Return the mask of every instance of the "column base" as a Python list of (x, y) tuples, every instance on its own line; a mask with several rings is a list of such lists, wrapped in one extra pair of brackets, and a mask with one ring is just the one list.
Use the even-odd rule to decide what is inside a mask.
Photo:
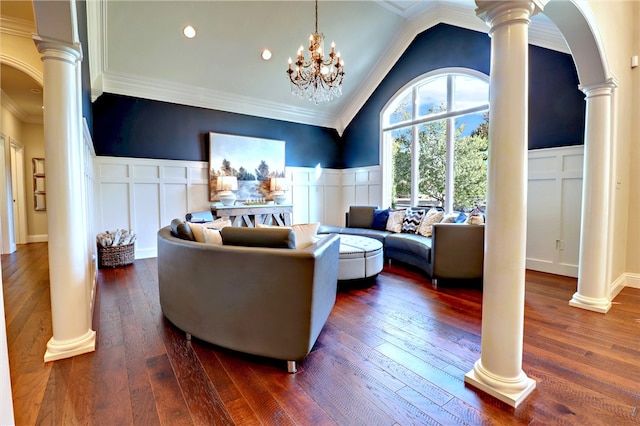
[(601, 313), (606, 313), (610, 309), (612, 305), (610, 300), (605, 298), (592, 298), (580, 295), (577, 291), (573, 296), (571, 300), (569, 301), (569, 305), (575, 307), (593, 311)]
[(64, 341), (56, 341), (54, 337), (51, 338), (47, 344), (47, 349), (44, 356), (44, 362), (48, 362), (68, 358), (86, 353), (95, 351), (96, 338), (96, 334), (94, 330), (88, 330), (84, 335), (76, 339)]
[(474, 364), (474, 369), (465, 374), (464, 382), (486, 393), (515, 408), (536, 388), (536, 382), (529, 378), (522, 372), (521, 376), (516, 379), (511, 379), (505, 380), (486, 371), (481, 365), (480, 359)]

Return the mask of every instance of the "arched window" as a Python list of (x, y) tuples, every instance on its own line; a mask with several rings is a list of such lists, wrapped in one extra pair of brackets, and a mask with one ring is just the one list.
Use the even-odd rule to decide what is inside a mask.
[(474, 70), (456, 68), (439, 70), (424, 75), (412, 81), (403, 88), (390, 100), (382, 111), (381, 124), (381, 162), (383, 173), (383, 204), (398, 206), (434, 206), (443, 207), (447, 213), (456, 210), (467, 210), (485, 203), (486, 189), (489, 95), (489, 77)]

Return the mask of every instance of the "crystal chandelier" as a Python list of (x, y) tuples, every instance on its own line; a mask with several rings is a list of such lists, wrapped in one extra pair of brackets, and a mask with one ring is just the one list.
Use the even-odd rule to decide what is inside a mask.
[(297, 53), (297, 58), (294, 65), (290, 57), (287, 71), (291, 85), (291, 92), (298, 97), (312, 101), (316, 104), (329, 101), (342, 94), (342, 83), (344, 75), (344, 62), (341, 58), (340, 53), (335, 53), (335, 43), (331, 43), (331, 51), (325, 60), (324, 53), (324, 35), (318, 32), (318, 0), (315, 1), (315, 32), (309, 36), (309, 45), (310, 57), (307, 62), (303, 55), (304, 47), (300, 46)]

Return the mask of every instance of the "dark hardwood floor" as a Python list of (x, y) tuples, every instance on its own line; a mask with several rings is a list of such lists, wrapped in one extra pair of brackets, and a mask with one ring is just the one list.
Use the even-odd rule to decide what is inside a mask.
[(538, 383), (535, 391), (516, 410), (464, 384), (463, 376), (480, 356), (481, 292), (474, 288), (433, 287), (429, 279), (416, 272), (398, 265), (387, 265), (371, 287), (340, 290), (335, 307), (311, 354), (299, 366), (298, 374), (287, 374), (285, 362), (244, 355), (198, 341), (186, 342), (184, 334), (163, 318), (158, 300), (156, 259), (137, 260), (132, 266), (100, 271), (94, 325), (99, 340), (96, 352), (52, 363), (42, 362), (47, 341), (52, 336), (48, 280), (47, 245), (40, 243), (20, 246), (18, 252), (1, 258), (15, 419), (18, 425), (104, 425), (257, 424), (341, 425), (486, 424), (513, 425), (525, 424), (609, 425), (640, 424), (640, 289), (623, 289), (610, 312), (604, 315), (569, 307), (568, 302), (576, 288), (576, 280), (535, 272), (527, 272), (523, 370)]

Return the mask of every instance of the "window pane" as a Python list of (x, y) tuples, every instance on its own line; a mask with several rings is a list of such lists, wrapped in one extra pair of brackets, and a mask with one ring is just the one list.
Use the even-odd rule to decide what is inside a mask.
[(483, 208), (486, 204), (487, 164), (488, 134), (488, 113), (480, 113), (460, 117), (455, 120), (456, 133), (454, 159), (454, 210), (469, 210), (479, 206)]
[(419, 142), (420, 146), (419, 165), (419, 200), (418, 204), (424, 206), (442, 206), (445, 198), (446, 172), (445, 168), (446, 162), (446, 119), (419, 125)]
[(435, 78), (422, 85), (418, 88), (419, 108), (418, 113), (420, 117), (428, 116), (433, 114), (447, 111), (447, 76), (443, 75)]
[(402, 99), (392, 106), (392, 111), (386, 121), (386, 125), (391, 125), (406, 121), (412, 120), (412, 112), (413, 108), (412, 99), (412, 94), (410, 90), (407, 95), (402, 98)]
[(408, 206), (410, 197), (411, 189), (411, 127), (398, 130), (391, 131), (392, 148), (391, 152), (392, 158), (392, 202), (396, 207), (403, 206)]
[(487, 104), (489, 97), (489, 87), (488, 83), (474, 77), (459, 75), (454, 76), (454, 110), (460, 110), (482, 105)]

